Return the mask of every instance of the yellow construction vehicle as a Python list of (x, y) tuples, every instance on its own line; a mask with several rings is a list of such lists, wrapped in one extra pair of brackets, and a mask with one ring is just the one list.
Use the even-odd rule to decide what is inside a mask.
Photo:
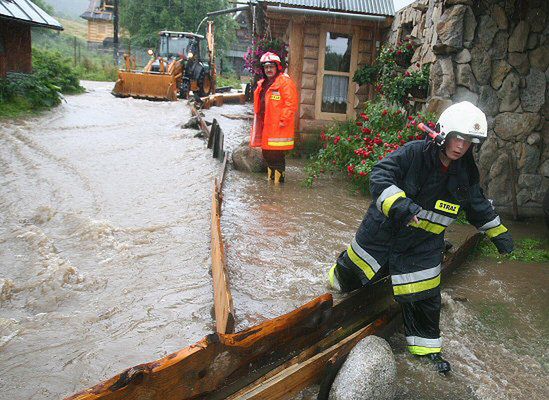
[[(213, 46), (206, 49), (203, 45), (204, 36), (187, 32), (161, 31), (158, 55), (149, 49), (150, 60), (142, 71), (135, 70), (135, 58), (125, 55), (125, 69), (118, 71), (118, 79), (112, 92), (114, 96), (143, 98), (153, 100), (160, 100), (175, 101), (178, 97), (187, 98), (190, 90), (199, 96), (206, 96), (214, 91), (215, 67), (212, 69)], [(214, 36), (210, 25), (208, 35)]]

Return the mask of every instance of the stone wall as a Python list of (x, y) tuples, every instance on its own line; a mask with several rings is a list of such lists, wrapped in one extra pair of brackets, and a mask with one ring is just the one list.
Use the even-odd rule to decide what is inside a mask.
[(489, 137), (478, 153), (478, 162), (481, 172), (483, 186), (487, 195), (501, 211), (510, 211), (515, 199), (521, 216), (541, 214), (541, 204), (549, 183), (549, 0), (419, 0), (397, 13), (388, 39), (393, 43), (407, 36), (413, 38), (416, 47), (412, 63), (431, 64), (431, 81), (427, 109), (439, 113), (452, 103), (468, 100), (480, 107), (488, 117)]

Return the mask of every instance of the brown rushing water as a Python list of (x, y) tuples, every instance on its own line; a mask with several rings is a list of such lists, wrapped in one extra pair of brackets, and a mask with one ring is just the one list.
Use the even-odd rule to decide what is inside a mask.
[[(178, 128), (191, 115), (183, 103), (159, 103), (130, 99), (116, 99), (108, 93), (113, 84), (85, 83), (91, 93), (67, 97), (68, 103), (40, 117), (0, 125), (0, 290), (0, 399), (56, 399), (87, 387), (139, 363), (151, 361), (197, 341), (213, 330), (209, 249), (210, 231), (211, 182), (221, 168), (201, 139), (194, 138), (195, 131)], [(356, 193), (343, 179), (322, 179), (312, 190), (302, 187), (304, 161), (289, 159), (286, 184), (278, 186), (268, 183), (263, 175), (229, 171), (226, 182), (222, 220), (238, 330), (290, 311), (326, 291), (325, 272), (340, 252), (347, 247), (369, 204), (369, 199)], [(544, 382), (547, 371), (547, 265), (498, 264), (489, 259), (473, 262), (459, 270), (444, 290), (442, 325), (445, 349), (456, 371), (450, 378), (441, 377), (405, 353), (403, 334), (397, 333), (391, 339), (399, 370), (398, 399), (544, 399), (548, 397)], [(246, 114), (248, 106), (228, 105), (206, 111), (206, 119), (218, 118), (230, 150), (249, 134), (246, 121), (228, 119), (221, 114)], [(507, 224), (516, 236), (537, 237), (547, 233), (540, 224)], [(469, 226), (453, 225), (447, 235), (458, 242), (473, 231)], [(313, 398), (315, 387), (297, 397)]]

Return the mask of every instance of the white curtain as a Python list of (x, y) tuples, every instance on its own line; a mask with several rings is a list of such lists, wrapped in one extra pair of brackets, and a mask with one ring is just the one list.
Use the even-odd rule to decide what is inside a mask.
[(349, 77), (345, 76), (339, 76), (329, 75), (325, 74), (324, 78), (322, 96), (323, 103), (342, 103), (346, 104), (347, 102), (349, 79)]

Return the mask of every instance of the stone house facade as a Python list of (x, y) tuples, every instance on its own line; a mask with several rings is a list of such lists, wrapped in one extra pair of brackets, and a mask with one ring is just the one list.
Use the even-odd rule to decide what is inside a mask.
[(394, 43), (406, 36), (413, 38), (416, 48), (412, 62), (422, 64), (431, 63), (429, 98), (425, 108), (438, 114), (455, 102), (468, 100), (480, 107), (488, 116), (489, 136), (477, 153), (483, 187), (487, 195), (501, 211), (527, 216), (541, 214), (543, 198), (549, 187), (549, 0), (510, 1), (500, 0), (419, 0), (396, 13), (388, 40)]

